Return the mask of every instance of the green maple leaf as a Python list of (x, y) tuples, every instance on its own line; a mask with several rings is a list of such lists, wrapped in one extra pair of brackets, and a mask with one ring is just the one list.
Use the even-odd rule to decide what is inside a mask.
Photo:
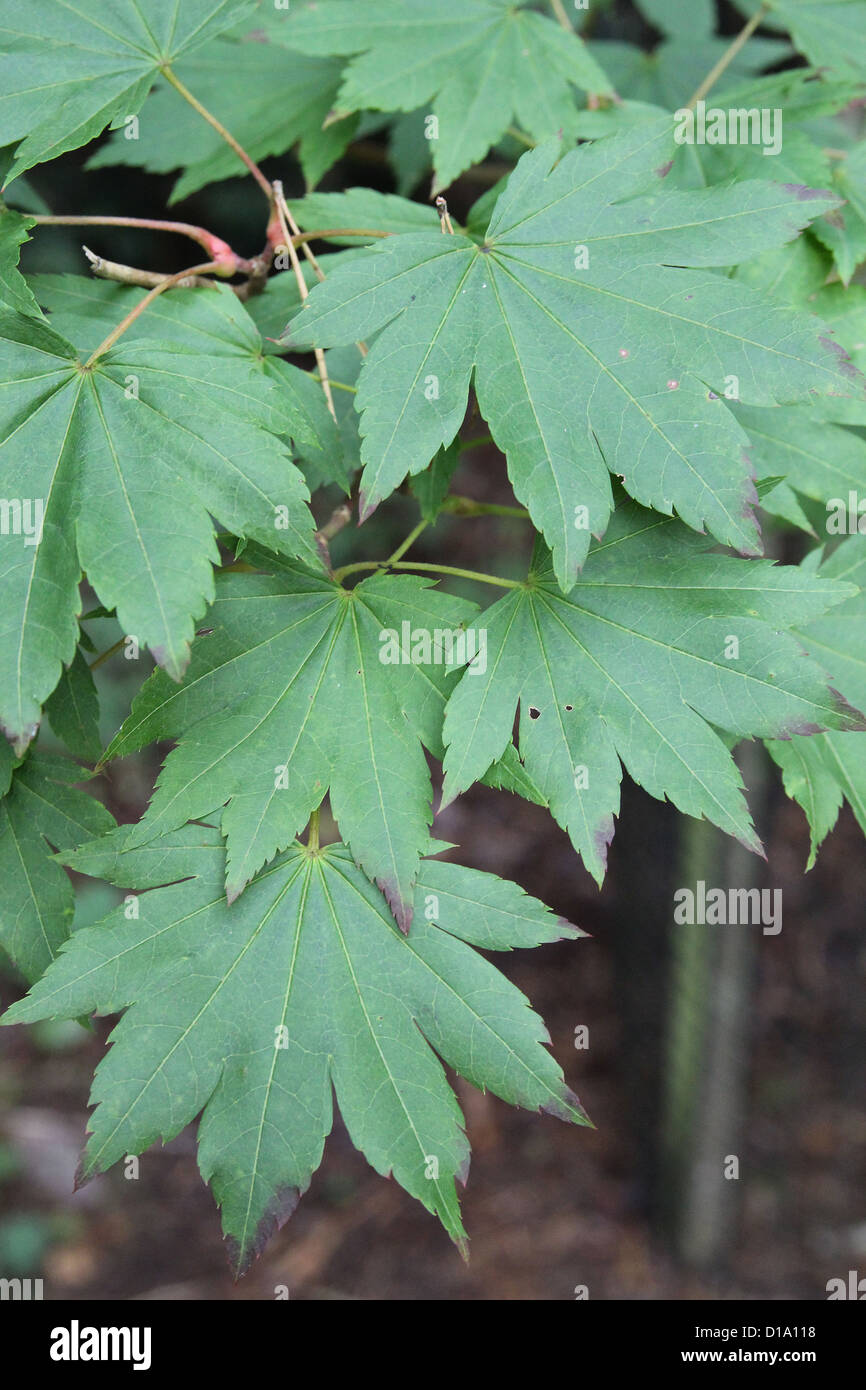
[(441, 0), (433, 7), (425, 0), (379, 0), (375, 7), (360, 7), (351, 0), (318, 0), (293, 6), (290, 12), (262, 17), (267, 32), (280, 34), (286, 45), (309, 55), (352, 54), (335, 106), (343, 113), (363, 110), (410, 111), (428, 107), (438, 123), (438, 134), (431, 139), (437, 188), (447, 187), (469, 166), (481, 160), (514, 120), (536, 140), (571, 131), (577, 112), (573, 86), (597, 93), (611, 93), (611, 84), (580, 40), (522, 4), (498, 0)]
[(47, 701), (46, 710), (52, 729), (74, 755), (92, 762), (98, 762), (103, 746), (99, 730), (99, 702), (91, 670), (79, 647), (70, 665), (63, 673), (58, 684)]
[[(814, 527), (802, 509), (797, 494), (824, 503), (848, 495), (849, 490), (866, 492), (866, 444), (859, 434), (841, 426), (866, 424), (866, 403), (848, 398), (828, 397), (807, 405), (789, 405), (782, 409), (762, 409), (731, 404), (732, 411), (749, 436), (749, 457), (758, 477), (784, 477), (784, 481), (762, 496), (760, 507), (815, 535)], [(738, 272), (746, 283), (762, 283), (768, 293), (787, 303), (810, 306), (830, 326), (855, 364), (866, 362), (866, 287), (824, 284), (830, 268), (829, 256), (814, 242), (804, 237), (788, 246), (764, 254)]]
[[(340, 76), (339, 61), (301, 56), (275, 43), (241, 42), (222, 36), (176, 66), (176, 75), (208, 109), (218, 111), (222, 122), (255, 161), (282, 154), (298, 142), (298, 156), (308, 185), (314, 186), (340, 156), (354, 135), (357, 120), (348, 119), (321, 129), (336, 97)], [(174, 185), (169, 202), (176, 203), (208, 184), (244, 174), (244, 167), (237, 155), (172, 86), (160, 84), (148, 99), (135, 140), (126, 138), (128, 132), (120, 130), (88, 160), (87, 169), (126, 164), (165, 174), (181, 168), (185, 171)]]
[[(637, 0), (638, 7), (653, 26), (665, 37), (649, 52), (635, 45), (617, 40), (603, 40), (592, 43), (592, 51), (600, 60), (620, 92), (627, 93), (630, 101), (641, 101), (673, 109), (685, 102), (722, 57), (728, 54), (730, 40), (715, 36), (717, 18), (714, 0), (691, 0), (684, 6), (680, 0)], [(739, 78), (753, 74), (790, 56), (790, 47), (784, 42), (753, 37), (741, 51), (730, 56), (727, 65), (714, 84), (713, 91), (716, 95)]]
[[(393, 234), (420, 231), (440, 230), (439, 219), (434, 207), (363, 187), (353, 187), (337, 193), (312, 193), (288, 204), (301, 230), (319, 230), (349, 228), (382, 231)], [(363, 238), (333, 236), (326, 239), (337, 244), (357, 246), (363, 243)]]
[(479, 616), (490, 654), (485, 676), (463, 676), (446, 708), (443, 807), (479, 778), (510, 744), (515, 713), (520, 708), (519, 746), (521, 761), (599, 884), (619, 805), (620, 763), (653, 797), (668, 799), (687, 814), (706, 818), (760, 853), (734, 760), (717, 729), (740, 738), (768, 734), (780, 738), (817, 729), (864, 728), (864, 721), (828, 685), (821, 667), (805, 657), (800, 644), (787, 630), (853, 594), (853, 587), (765, 562), (704, 553), (705, 539), (626, 503), (619, 508), (606, 540), (593, 549), (578, 584), (567, 597), (557, 589), (549, 560), (541, 554), (525, 586), (512, 591)]
[[(70, 878), (53, 859), (51, 849), (68, 850), (114, 827), (114, 819), (104, 806), (75, 785), (93, 775), (76, 764), (40, 753), (29, 757), (11, 777), (11, 788), (0, 800), (0, 876), (4, 885), (0, 906), (0, 944), (30, 983), (40, 978), (68, 936), (74, 910), (74, 896)], [(0, 762), (10, 759), (10, 751), (0, 754)]]
[(813, 529), (795, 501), (791, 507), (790, 490), (825, 504), (847, 496), (851, 489), (866, 495), (866, 441), (852, 430), (831, 423), (821, 411), (797, 406), (779, 410), (737, 409), (735, 414), (750, 436), (750, 457), (760, 477), (784, 476), (786, 481), (762, 499), (761, 505), (770, 512), (782, 515), (808, 530)]
[(861, 0), (769, 0), (775, 17), (782, 21), (789, 30), (793, 43), (816, 67), (825, 67), (844, 74), (852, 74), (862, 80), (866, 77), (866, 7)]
[[(812, 836), (807, 868), (813, 867), (819, 846), (836, 821), (843, 799), (847, 800), (866, 835), (866, 738), (857, 733), (828, 732), (808, 738), (796, 737), (787, 742), (768, 741), (766, 746), (783, 773), (785, 790), (806, 812)], [(833, 683), (848, 701), (866, 708), (866, 668), (863, 657), (866, 646), (866, 537), (858, 533), (847, 538), (820, 566), (820, 576), (859, 586), (853, 596), (833, 611), (799, 629), (802, 643), (811, 656), (833, 675)], [(814, 551), (804, 563), (804, 571), (812, 573), (821, 552)]]
[[(629, 101), (638, 101), (673, 110), (685, 103), (706, 75), (726, 52), (730, 45), (728, 39), (685, 33), (662, 42), (650, 52), (636, 45), (616, 40), (605, 40), (594, 43), (591, 50), (609, 74), (618, 91), (628, 93)], [(771, 40), (752, 39), (741, 54), (737, 56), (713, 90), (713, 99), (738, 79), (758, 72), (763, 68), (791, 56), (787, 43)]]
[(25, 0), (0, 0), (0, 146), (22, 141), (6, 182), (37, 164), (84, 145), (110, 125), (118, 125), (139, 111), (159, 70), (253, 12), (251, 0), (150, 0), (146, 8), (132, 0), (41, 0), (35, 5)]
[(24, 314), (40, 315), (39, 307), (29, 286), (18, 268), (20, 248), (29, 238), (29, 231), (35, 223), (33, 218), (4, 207), (0, 201), (0, 302), (12, 309)]
[[(141, 329), (163, 349), (170, 342), (172, 350), (210, 359), (209, 370), (224, 406), (229, 404), (242, 420), (259, 424), (273, 432), (292, 436), (298, 460), (316, 459), (323, 471), (333, 467), (341, 446), (319, 385), (305, 372), (274, 355), (247, 311), (228, 288), (220, 286), (215, 293), (164, 295), (151, 304)], [(30, 285), (54, 328), (78, 345), (85, 355), (95, 349), (129, 310), (142, 299), (145, 292), (107, 281), (74, 275), (41, 274), (30, 277)]]
[(257, 877), (238, 904), (228, 907), (224, 895), (221, 838), (209, 827), (191, 826), (143, 849), (123, 852), (124, 830), (66, 858), (77, 869), (141, 890), (136, 919), (120, 908), (95, 927), (80, 929), (39, 986), (4, 1016), (4, 1023), (128, 1010), (110, 1038), (114, 1045), (95, 1073), (90, 1135), (79, 1173), (85, 1179), (162, 1138), (167, 1141), (202, 1112), (198, 1135), (200, 1169), (215, 1193), (235, 1273), (242, 1273), (289, 1216), (318, 1165), (332, 1122), (332, 1088), (351, 1139), (378, 1172), (391, 1175), (438, 1217), (456, 1242), (465, 1240), (454, 1180), (467, 1181), (469, 1149), (459, 1108), (436, 1054), (472, 1083), (518, 1105), (587, 1124), (579, 1103), (544, 1044), (548, 1036), (523, 995), (471, 947), (502, 951), (582, 934), (509, 882), (456, 865), (425, 861), (417, 887), (415, 924), (408, 939), (397, 931), (381, 899), (340, 844), (314, 854), (297, 845)]
[(848, 287), (857, 268), (866, 258), (866, 141), (862, 141), (847, 152), (846, 157), (834, 164), (828, 185), (845, 201), (844, 205), (815, 223), (814, 232), (833, 254), (843, 284)]
[(216, 316), (225, 338), (216, 349), (194, 351), (187, 344), (149, 338), (146, 316), (91, 368), (84, 366), (74, 347), (50, 327), (4, 311), (0, 317), (0, 466), (11, 511), (0, 536), (0, 576), (4, 597), (0, 628), (0, 722), (20, 753), (36, 731), (40, 707), (73, 657), (77, 640), (78, 584), (82, 568), (106, 608), (115, 608), (123, 630), (148, 647), (175, 680), (183, 674), (195, 623), (213, 592), (213, 563), (219, 559), (210, 512), (234, 532), (318, 563), (307, 490), (283, 443), (266, 429), (286, 427), (271, 381), (249, 362), (247, 346), (236, 341), (244, 332), (245, 313), (229, 290), (207, 292), (200, 312)]
[(423, 518), (429, 522), (434, 522), (448, 493), (452, 478), (460, 462), (459, 442), (455, 440), (446, 448), (440, 449), (428, 468), (413, 477), (411, 485), (413, 494), (418, 502)]
[(673, 138), (666, 118), (567, 154), (553, 170), (554, 151), (545, 147), (524, 155), (498, 201), (483, 246), (463, 236), (403, 234), (356, 253), (317, 287), (285, 332), (288, 345), (327, 347), (364, 338), (382, 328), (362, 368), (356, 400), (363, 436), (362, 519), (409, 474), (425, 469), (438, 448), (451, 442), (464, 418), (470, 381), (497, 445), (506, 453), (513, 489), (552, 548), (557, 578), (566, 591), (573, 585), (593, 535), (603, 534), (612, 510), (611, 471), (641, 503), (681, 518), (748, 554), (761, 553), (745, 434), (719, 397), (733, 376), (744, 404), (764, 405), (861, 388), (859, 375), (818, 320), (775, 304), (737, 282), (702, 269), (747, 258), (787, 240), (828, 202), (823, 195), (762, 182), (690, 191), (656, 191)]
[[(855, 141), (842, 116), (862, 99), (862, 86), (844, 75), (841, 79), (828, 78), (824, 72), (802, 69), (769, 76), (725, 94), (727, 108), (784, 112), (784, 140), (780, 120), (777, 132), (780, 141), (769, 162), (761, 142), (690, 146), (689, 154), (701, 174), (701, 181), (709, 184), (766, 177), (770, 162), (773, 179), (827, 190), (839, 199), (839, 205), (814, 221), (810, 231), (833, 255), (843, 286), (848, 287), (859, 264), (866, 259), (866, 143)], [(809, 305), (813, 312), (821, 314), (819, 304)]]
[(349, 591), (304, 569), (261, 557), (275, 572), (272, 576), (222, 575), (206, 624), (213, 632), (196, 643), (184, 685), (176, 687), (157, 673), (143, 688), (105, 757), (124, 755), (160, 737), (178, 738), (179, 745), (167, 758), (148, 811), (129, 842), (138, 845), (228, 802), (221, 823), (228, 842), (227, 893), (232, 900), (264, 862), (293, 841), (330, 788), (331, 808), (357, 860), (382, 889), (404, 930), (411, 920), (412, 884), (429, 837), (431, 781), (421, 744), (441, 756), (441, 723), (446, 695), (458, 678), (455, 665), (384, 664), (382, 632), (402, 633), (404, 621), (416, 629), (453, 631), (471, 618), (476, 606), (429, 588), (431, 581), (412, 576), (372, 577)]
[[(846, 287), (836, 283), (820, 287), (812, 298), (818, 312), (831, 326), (853, 361), (861, 370), (866, 364), (866, 286), (853, 284)], [(820, 408), (831, 418), (844, 419), (849, 415), (863, 416), (863, 401), (849, 398), (839, 398), (820, 403)]]

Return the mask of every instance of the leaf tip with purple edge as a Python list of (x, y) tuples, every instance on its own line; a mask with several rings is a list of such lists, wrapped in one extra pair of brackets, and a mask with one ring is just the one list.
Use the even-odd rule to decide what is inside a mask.
[(178, 657), (169, 654), (168, 649), (162, 645), (151, 646), (150, 650), (155, 662), (175, 683), (180, 684), (188, 667), (191, 655), (189, 643), (184, 643), (181, 653)]
[(608, 865), (608, 852), (615, 833), (615, 816), (609, 812), (593, 832), (594, 843), (600, 866), (600, 875), (592, 875), (600, 889), (603, 885)]
[(794, 183), (782, 183), (782, 189), (794, 195), (797, 201), (822, 200), (829, 200), (838, 206), (842, 201), (830, 190), (813, 188), (807, 185)]
[(586, 938), (590, 938), (591, 934), (575, 925), (562, 916), (555, 916), (555, 923), (560, 932), (559, 940)]
[(269, 1241), (288, 1221), (298, 1206), (303, 1191), (298, 1187), (286, 1185), (275, 1193), (257, 1224), (253, 1239), (243, 1244), (230, 1234), (225, 1237), (226, 1254), (235, 1282), (245, 1275), (256, 1260), (260, 1257)]
[(399, 886), (393, 878), (376, 878), (375, 882), (385, 898), (398, 927), (404, 936), (408, 936), (414, 913), (414, 908), (412, 903), (405, 900)]
[(545, 1113), (568, 1123), (578, 1123), (594, 1129), (596, 1128), (575, 1092), (563, 1084), (560, 1096), (551, 1098), (539, 1107), (540, 1113)]
[(38, 721), (16, 730), (5, 723), (0, 724), (0, 729), (10, 743), (16, 758), (22, 758), (39, 730), (39, 723)]
[(862, 383), (862, 387), (866, 395), (866, 379), (853, 362), (842, 345), (827, 335), (823, 334), (818, 336), (820, 344), (836, 359), (836, 366), (841, 374), (857, 382)]

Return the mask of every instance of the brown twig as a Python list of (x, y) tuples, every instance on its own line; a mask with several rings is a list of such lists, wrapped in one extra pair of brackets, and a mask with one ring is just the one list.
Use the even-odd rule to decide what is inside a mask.
[(329, 541), (336, 535), (351, 521), (352, 511), (349, 503), (343, 503), (334, 510), (328, 522), (317, 531), (314, 538), (322, 561), (329, 575), (333, 578), (333, 572), (330, 555)]
[(440, 219), (441, 232), (454, 235), (454, 228), (448, 210), (447, 203), (444, 197), (440, 195), (436, 198), (435, 203)]
[[(154, 272), (107, 260), (97, 255), (84, 244), (82, 249), (89, 262), (92, 273), (97, 277), (128, 285), (151, 288), (161, 284), (171, 276), (167, 273)], [(195, 286), (215, 286), (215, 280), (194, 276), (179, 282), (182, 287)]]
[(251, 273), (254, 263), (237, 256), (229, 244), (206, 229), (192, 224), (154, 219), (118, 216), (82, 215), (39, 215), (34, 216), (35, 224), (45, 226), (93, 226), (120, 227), (168, 232), (183, 235), (199, 244), (211, 260), (217, 263), (221, 268), (219, 273), (227, 277), (237, 272)]

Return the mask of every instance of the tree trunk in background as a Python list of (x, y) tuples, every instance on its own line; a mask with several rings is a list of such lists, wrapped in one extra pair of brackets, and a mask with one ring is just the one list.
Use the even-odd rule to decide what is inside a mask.
[[(663, 1101), (657, 1190), (659, 1218), (680, 1259), (690, 1266), (709, 1272), (723, 1264), (737, 1233), (751, 1042), (751, 1023), (761, 925), (679, 925), (673, 922), (674, 901), (671, 895), (669, 935), (671, 944), (666, 1043), (662, 1067)], [(706, 822), (683, 818), (680, 827), (680, 863), (677, 886), (694, 890), (700, 879), (708, 888), (760, 888), (764, 881), (764, 862)], [(756, 822), (761, 823), (770, 785), (765, 753), (759, 743), (743, 744), (737, 755)], [(732, 1159), (740, 1160), (740, 1178), (725, 1177)]]
[(635, 1178), (633, 1205), (649, 1216), (658, 1184), (658, 1151), (653, 1137), (659, 1133), (662, 1102), (667, 981), (670, 967), (669, 958), (672, 884), (678, 871), (676, 858), (682, 817), (670, 804), (656, 801), (625, 777), (622, 790), (622, 810), (612, 848), (604, 895), (610, 892), (610, 925), (605, 930), (605, 941), (612, 953), (615, 973), (614, 1008), (619, 1030), (617, 1050), (629, 1145), (628, 1164)]

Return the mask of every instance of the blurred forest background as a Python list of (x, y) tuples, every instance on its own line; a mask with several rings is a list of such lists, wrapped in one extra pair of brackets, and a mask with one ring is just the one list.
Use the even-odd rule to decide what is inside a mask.
[[(45, 1278), (47, 1299), (262, 1299), (284, 1284), (300, 1299), (571, 1299), (582, 1285), (591, 1299), (822, 1299), (828, 1279), (866, 1268), (866, 1099), (862, 1082), (866, 1045), (866, 851), (847, 807), (807, 876), (808, 828), (759, 750), (748, 748), (741, 761), (768, 866), (627, 784), (605, 887), (600, 894), (546, 810), (478, 785), (435, 821), (434, 834), (459, 845), (460, 861), (513, 879), (592, 936), (495, 959), (547, 1022), (554, 1052), (597, 1127), (593, 1132), (517, 1111), (456, 1081), (474, 1154), (463, 1210), (472, 1252), (466, 1266), (435, 1220), (401, 1190), (369, 1169), (337, 1120), (322, 1166), (292, 1219), (246, 1278), (234, 1286), (225, 1263), (216, 1211), (196, 1169), (194, 1128), (143, 1156), (134, 1181), (118, 1168), (73, 1195), (73, 1176), (85, 1128), (89, 1083), (113, 1021), (97, 1019), (93, 1033), (72, 1022), (0, 1030), (0, 1271)], [(262, 197), (248, 178), (220, 183), (164, 212), (174, 179), (121, 168), (83, 170), (88, 150), (35, 170), (28, 181), (50, 212), (174, 216), (209, 227), (247, 256), (262, 246)], [(112, 260), (170, 272), (190, 263), (182, 238), (118, 229), (41, 228), (23, 253), (26, 272), (86, 273), (80, 242)], [(442, 518), (415, 544), (415, 558), (521, 574), (528, 560), (526, 528), (508, 518)], [(673, 890), (700, 877), (710, 885), (782, 889), (784, 929), (773, 937), (754, 927), (674, 927)], [(335, 564), (388, 554), (417, 521), (417, 504), (402, 493), (358, 531), (350, 526), (331, 545)], [(165, 747), (113, 764), (91, 786), (121, 822), (136, 821), (147, 802)], [(322, 183), (324, 191), (363, 184), (394, 192), (384, 121), (367, 129)], [(122, 721), (151, 661), (128, 662), (119, 652), (96, 670), (106, 743)], [(484, 444), (463, 451), (452, 491), (481, 500), (513, 503), (501, 455)], [(597, 36), (642, 45), (649, 84), (659, 35), (629, 3), (598, 7)], [(521, 151), (504, 146), (449, 190), (449, 206), (459, 220)], [(121, 897), (114, 889), (78, 877), (76, 927), (97, 920)], [(283, 177), (289, 199), (305, 192), (298, 165), (290, 156), (263, 162), (269, 177)], [(117, 641), (117, 623), (107, 618), (87, 625), (98, 652)], [(22, 992), (21, 980), (0, 963), (0, 1001), (5, 1007)], [(774, 553), (796, 562), (799, 539), (776, 533)], [(322, 523), (340, 495), (326, 490), (313, 500)], [(735, 34), (743, 16), (722, 4), (721, 31)], [(705, 71), (692, 72), (684, 55), (683, 102)], [(460, 435), (465, 443), (484, 433), (470, 413)], [(725, 1158), (739, 1159), (739, 1178), (724, 1178)], [(425, 201), (430, 180), (422, 179), (411, 192)], [(589, 1046), (575, 1047), (576, 1030), (586, 1027)], [(55, 747), (46, 725), (39, 745)]]

